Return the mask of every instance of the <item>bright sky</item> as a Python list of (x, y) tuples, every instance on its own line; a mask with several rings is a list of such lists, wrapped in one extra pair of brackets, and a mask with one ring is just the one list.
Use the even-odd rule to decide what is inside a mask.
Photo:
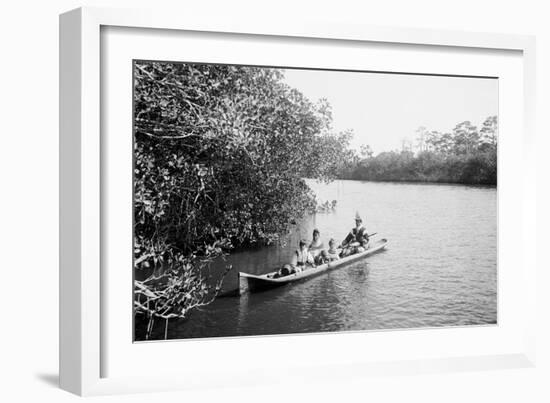
[(416, 128), (423, 126), (430, 130), (449, 131), (458, 123), (469, 120), (479, 128), (486, 117), (498, 114), (498, 79), (406, 75), (374, 73), (325, 71), (286, 69), (285, 74), (287, 83), (297, 89), (314, 102), (321, 98), (327, 98), (333, 109), (333, 126), (336, 131), (354, 129), (355, 137), (351, 144), (357, 151), (362, 144), (369, 144), (375, 153), (401, 148), (403, 138), (414, 139)]

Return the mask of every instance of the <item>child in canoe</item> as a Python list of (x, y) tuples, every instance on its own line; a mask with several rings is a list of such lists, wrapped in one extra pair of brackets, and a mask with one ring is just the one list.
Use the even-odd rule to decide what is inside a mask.
[(308, 249), (307, 244), (305, 240), (299, 240), (299, 249), (294, 252), (293, 259), (291, 265), (302, 270), (310, 266), (315, 266), (314, 258), (312, 254)]
[(337, 250), (336, 246), (336, 242), (334, 238), (331, 238), (329, 242), (329, 249), (327, 250), (322, 250), (320, 254), (315, 257), (315, 261), (317, 265), (325, 264), (330, 262), (333, 261), (340, 259), (338, 250)]
[(316, 265), (322, 265), (330, 262), (330, 259), (326, 250), (322, 250), (315, 258), (315, 261)]
[(294, 252), (291, 264), (285, 264), (278, 272), (274, 274), (273, 278), (278, 278), (286, 276), (291, 274), (298, 273), (310, 267), (315, 267), (315, 259), (309, 251), (305, 240), (299, 240), (299, 249)]
[(336, 246), (336, 242), (334, 238), (331, 238), (329, 242), (329, 248), (327, 252), (330, 261), (332, 261), (340, 259), (339, 254), (339, 253)]

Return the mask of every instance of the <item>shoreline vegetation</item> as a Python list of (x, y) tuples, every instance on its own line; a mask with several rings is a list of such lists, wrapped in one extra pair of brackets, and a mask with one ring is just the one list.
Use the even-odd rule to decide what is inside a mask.
[(309, 178), (328, 183), (334, 179), (421, 181), (441, 181), (470, 184), (496, 184), (496, 117), (487, 118), (480, 131), (469, 122), (460, 123), (451, 133), (440, 133), (421, 128), (417, 133), (419, 150), (404, 143), (401, 151), (383, 152), (375, 156), (369, 146), (364, 145), (359, 153), (349, 147), (354, 131), (337, 132), (333, 129), (331, 106), (324, 98), (315, 103), (284, 82), (284, 72), (278, 69), (237, 66), (135, 61), (134, 66), (134, 310), (136, 321), (135, 340), (145, 340), (162, 333), (167, 339), (169, 320), (186, 319), (192, 310), (211, 303), (219, 293), (225, 275), (234, 268), (227, 266), (224, 275), (213, 279), (208, 272), (210, 262), (238, 248), (273, 244), (289, 232), (294, 224), (315, 211), (318, 202), (303, 178)]
[(343, 168), (339, 176), (340, 179), (398, 182), (426, 182), (497, 186), (497, 144), (498, 120), (496, 116), (490, 116), (484, 120), (481, 130), (468, 121), (457, 124), (451, 132), (444, 133), (436, 131), (430, 131), (424, 127), (418, 128), (415, 144), (407, 140), (403, 140), (402, 151), (381, 152), (375, 156), (368, 144), (361, 148), (361, 155)]
[[(223, 278), (211, 279), (208, 275), (208, 266), (211, 261), (236, 247), (272, 244), (289, 231), (291, 225), (316, 208), (315, 196), (301, 177), (310, 177), (323, 181), (335, 179), (343, 161), (352, 157), (348, 148), (351, 132), (338, 133), (333, 131), (330, 105), (324, 100), (314, 103), (283, 82), (283, 71), (275, 69), (236, 66), (146, 62), (136, 61), (134, 66), (134, 310), (137, 324), (145, 322), (146, 326), (136, 326), (136, 340), (150, 339), (156, 321), (164, 324), (164, 337), (167, 338), (169, 320), (186, 318), (191, 310), (209, 304), (218, 295)], [(139, 271), (152, 271), (153, 275), (144, 280), (137, 280)]]

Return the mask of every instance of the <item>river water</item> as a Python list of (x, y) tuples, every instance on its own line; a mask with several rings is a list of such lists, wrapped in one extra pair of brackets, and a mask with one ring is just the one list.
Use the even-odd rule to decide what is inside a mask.
[(259, 335), (315, 332), (496, 324), (497, 317), (497, 194), (495, 188), (440, 184), (382, 183), (355, 181), (336, 181), (327, 185), (307, 180), (320, 201), (337, 200), (336, 210), (326, 213), (318, 213), (308, 218), (286, 239), (287, 243), (233, 254), (226, 261), (236, 269), (225, 279), (224, 290), (237, 287), (236, 271), (263, 274), (290, 260), (299, 238), (311, 239), (312, 228), (318, 228), (325, 245), (331, 236), (340, 242), (353, 226), (355, 213), (359, 212), (369, 233), (378, 232), (376, 239), (387, 238), (389, 242), (387, 249), (366, 259), (308, 280), (256, 294), (219, 298), (210, 305), (194, 312), (187, 319), (170, 322), (168, 334), (169, 339), (205, 337)]

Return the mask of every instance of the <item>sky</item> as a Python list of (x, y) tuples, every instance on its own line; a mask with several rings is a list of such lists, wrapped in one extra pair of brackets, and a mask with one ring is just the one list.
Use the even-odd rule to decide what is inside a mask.
[(291, 86), (299, 90), (313, 102), (325, 97), (332, 106), (334, 131), (353, 129), (355, 135), (350, 146), (358, 151), (362, 144), (370, 145), (375, 154), (383, 151), (400, 150), (404, 139), (414, 140), (416, 129), (424, 125), (428, 130), (449, 131), (458, 123), (468, 120), (480, 127), (485, 118), (492, 115), (498, 115), (498, 79), (485, 78), (448, 77), (356, 72), (285, 69), (285, 81)]

